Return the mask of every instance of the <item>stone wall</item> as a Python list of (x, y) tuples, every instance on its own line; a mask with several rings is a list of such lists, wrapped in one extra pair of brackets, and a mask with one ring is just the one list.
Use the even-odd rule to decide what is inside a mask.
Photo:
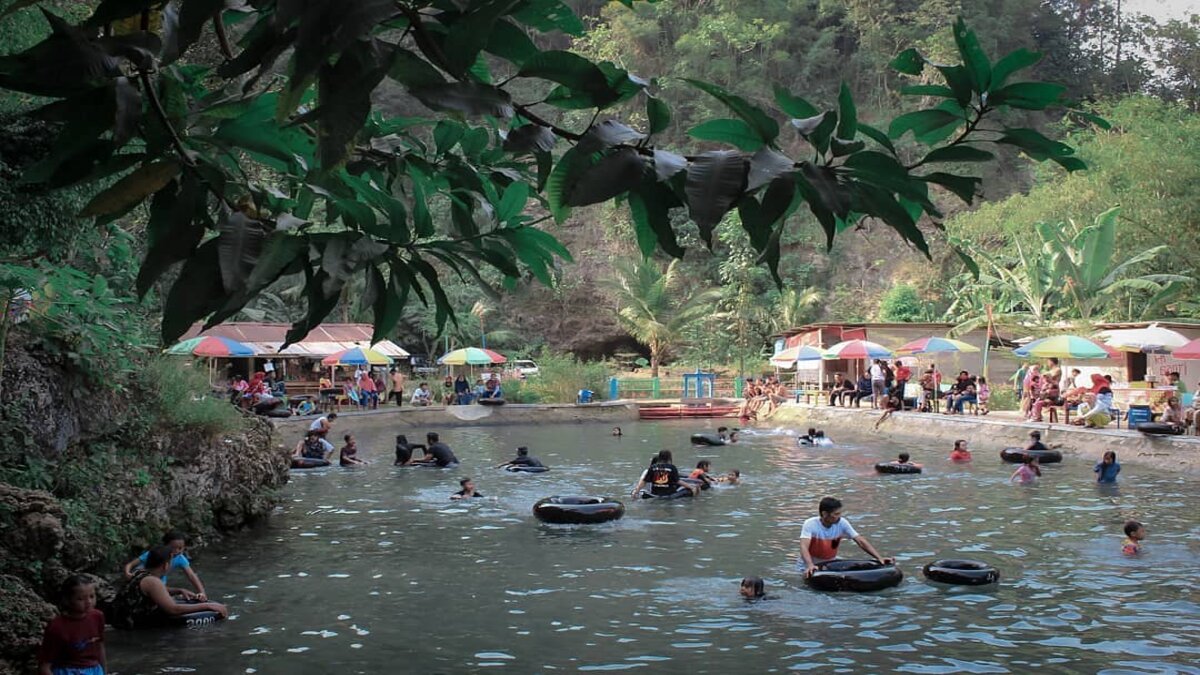
[[(572, 404), (507, 404), (495, 407), (475, 405), (461, 406), (400, 407), (381, 405), (378, 410), (339, 413), (339, 418), (350, 420), (356, 429), (376, 429), (382, 427), (423, 430), (461, 426), (527, 425), (535, 424), (598, 423), (618, 425), (638, 419), (637, 404), (631, 401), (615, 401), (580, 405)], [(315, 416), (272, 420), (284, 441), (297, 438), (302, 435)]]

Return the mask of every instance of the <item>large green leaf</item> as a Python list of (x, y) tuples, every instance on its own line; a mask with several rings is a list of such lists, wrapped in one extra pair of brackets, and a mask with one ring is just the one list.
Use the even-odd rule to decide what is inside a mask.
[(903, 74), (916, 76), (921, 74), (926, 62), (924, 58), (916, 49), (911, 48), (903, 51), (892, 60), (889, 65), (895, 70)]
[(682, 205), (670, 188), (664, 184), (645, 177), (640, 187), (628, 194), (628, 201), (639, 247), (645, 258), (653, 254), (655, 241), (669, 255), (676, 258), (682, 258), (685, 252), (678, 243), (676, 235), (671, 223), (670, 210)]
[(486, 51), (510, 62), (520, 68), (526, 61), (539, 53), (538, 48), (523, 30), (507, 20), (502, 19), (495, 22), (488, 37)]
[(574, 53), (563, 51), (545, 51), (528, 58), (518, 72), (519, 77), (538, 78), (555, 82), (570, 90), (572, 95), (582, 97), (589, 104), (585, 107), (604, 107), (618, 98), (618, 93), (611, 88), (603, 71), (589, 60)]
[[(299, 22), (293, 59), (293, 78), (302, 79), (316, 71), (334, 55), (342, 53), (361, 38), (368, 37), (379, 23), (396, 13), (395, 3), (390, 0), (358, 0), (348, 3), (337, 0), (308, 0), (299, 14)], [(203, 0), (210, 4), (215, 1), (218, 7), (209, 9), (205, 15), (205, 21), (211, 19), (213, 12), (223, 6), (222, 0)], [(181, 19), (189, 4), (196, 4), (196, 0), (187, 0), (182, 4)], [(279, 6), (283, 11), (300, 3), (292, 3)]]
[(685, 169), (689, 163), (686, 158), (667, 151), (655, 149), (653, 155), (655, 173), (658, 181), (666, 181)]
[(170, 183), (180, 171), (180, 165), (171, 159), (144, 164), (92, 198), (79, 215), (83, 217), (99, 216), (126, 212), (131, 208)]
[(646, 98), (647, 106), (648, 134), (653, 135), (661, 132), (667, 129), (670, 124), (671, 118), (671, 114), (670, 109), (666, 103), (660, 99), (647, 94)]
[(267, 234), (260, 223), (239, 212), (227, 213), (218, 223), (220, 235), (217, 239), (222, 283), (226, 292), (232, 294), (242, 289), (256, 265)]
[(954, 38), (961, 58), (970, 76), (976, 92), (987, 92), (991, 82), (992, 70), (989, 60), (973, 31), (969, 30), (963, 18), (959, 17), (954, 24), (953, 31)]
[(570, 195), (579, 179), (600, 160), (600, 153), (587, 151), (577, 145), (564, 153), (551, 172), (545, 188), (548, 208), (557, 223), (563, 223), (570, 214)]
[(852, 206), (854, 211), (867, 214), (881, 219), (924, 254), (929, 255), (928, 243), (909, 212), (903, 205), (885, 190), (863, 183), (856, 183), (851, 186)]
[(204, 222), (197, 222), (204, 208), (204, 189), (193, 175), (185, 175), (181, 180), (172, 182), (155, 194), (150, 204), (147, 228), (147, 251), (136, 280), (136, 288), (139, 298), (143, 298), (155, 282), (172, 264), (189, 258), (200, 243), (205, 231)]
[(319, 78), (319, 93), (320, 107), (311, 115), (318, 120), (318, 153), (322, 167), (328, 169), (341, 163), (348, 154), (348, 147), (365, 124), (370, 113), (372, 93), (389, 71), (394, 52), (380, 40), (357, 41), (342, 53), (335, 64), (321, 66)]
[(388, 74), (390, 78), (410, 89), (426, 87), (432, 87), (444, 84), (446, 80), (436, 68), (416, 54), (404, 48), (395, 48), (391, 67)]
[(502, 145), (505, 151), (519, 154), (531, 152), (547, 152), (553, 149), (557, 139), (553, 132), (548, 128), (534, 124), (528, 124), (509, 131)]
[(1043, 110), (1059, 100), (1066, 87), (1058, 84), (1031, 82), (1021, 82), (1011, 84), (993, 92), (989, 98), (989, 104), (996, 105), (1006, 105), (1016, 108), (1035, 110)]
[(765, 144), (760, 135), (753, 130), (747, 123), (739, 119), (715, 119), (699, 124), (688, 131), (688, 135), (699, 140), (714, 141), (730, 144), (742, 150), (753, 151), (762, 148)]
[(454, 82), (414, 88), (409, 91), (422, 103), (431, 110), (457, 113), (468, 116), (474, 117), (487, 115), (506, 119), (512, 116), (514, 112), (510, 95), (504, 90), (494, 86), (464, 82)]
[(163, 344), (173, 344), (197, 321), (218, 310), (225, 301), (226, 292), (222, 282), (217, 239), (212, 239), (200, 246), (186, 262), (167, 296), (161, 326), (161, 336)]
[(795, 161), (782, 154), (769, 148), (762, 148), (751, 157), (746, 189), (749, 192), (755, 191), (760, 187), (772, 182), (784, 174), (791, 172), (795, 167)]
[(584, 26), (582, 22), (572, 9), (560, 0), (527, 0), (523, 8), (513, 13), (512, 17), (519, 22), (534, 28), (542, 32), (549, 32), (557, 30), (572, 36), (579, 36), (584, 34)]
[(1008, 128), (997, 142), (1018, 147), (1033, 159), (1040, 161), (1057, 157), (1065, 157), (1074, 153), (1071, 147), (1063, 143), (1049, 139), (1036, 130), (1025, 128)]
[(773, 143), (779, 132), (778, 123), (757, 106), (738, 96), (732, 94), (717, 85), (684, 77), (685, 82), (709, 94), (724, 104), (749, 125), (765, 144)]
[(804, 119), (794, 119), (790, 122), (804, 138), (820, 153), (824, 153), (828, 150), (830, 138), (837, 125), (837, 115), (830, 110), (819, 115)]
[(1094, 290), (1098, 288), (1112, 266), (1116, 242), (1116, 226), (1121, 207), (1114, 207), (1105, 211), (1095, 218), (1093, 227), (1087, 228), (1090, 232), (1082, 252), (1082, 269), (1084, 288)]
[(615, 120), (605, 120), (597, 124), (592, 125), (579, 141), (578, 146), (583, 152), (592, 152), (605, 149), (617, 145), (635, 142), (644, 139), (645, 135)]
[(469, 4), (466, 13), (452, 24), (442, 46), (449, 72), (457, 76), (461, 76), (476, 63), (477, 57), (488, 43), (496, 22), (513, 8), (519, 4), (519, 0), (480, 0)]
[(973, 203), (974, 197), (978, 192), (982, 181), (979, 177), (961, 176), (940, 172), (936, 172), (920, 177), (924, 181), (937, 184), (951, 191), (965, 203), (969, 205)]
[(704, 153), (692, 159), (687, 171), (685, 189), (690, 217), (698, 226), (702, 240), (711, 248), (711, 235), (715, 227), (741, 196), (746, 184), (748, 167), (745, 158), (738, 153), (730, 151), (716, 151)]
[(581, 206), (604, 202), (623, 194), (640, 184), (644, 170), (644, 162), (633, 148), (619, 148), (606, 156), (579, 176), (567, 196), (566, 203), (571, 206)]
[(840, 89), (839, 96), (838, 124), (836, 138), (844, 140), (853, 140), (857, 131), (857, 113), (852, 94), (847, 84), (843, 82)]
[(801, 119), (813, 117), (819, 114), (819, 110), (814, 106), (803, 98), (793, 95), (785, 88), (776, 84), (774, 90), (774, 94), (777, 105), (788, 115), (794, 118)]
[(931, 150), (921, 161), (922, 165), (937, 162), (986, 162), (994, 159), (994, 153), (964, 145), (952, 145)]
[(1007, 80), (1013, 73), (1037, 64), (1042, 58), (1042, 54), (1024, 48), (1020, 48), (1008, 54), (999, 60), (993, 68), (989, 90), (994, 91), (1004, 86)]
[(892, 120), (887, 134), (893, 139), (900, 139), (907, 131), (912, 131), (914, 135), (919, 138), (931, 132), (949, 125), (963, 122), (962, 118), (950, 112), (939, 109), (929, 109), (907, 113)]

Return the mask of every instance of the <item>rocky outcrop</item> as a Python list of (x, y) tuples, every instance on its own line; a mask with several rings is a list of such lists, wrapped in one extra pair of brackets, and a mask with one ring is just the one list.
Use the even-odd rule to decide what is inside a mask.
[[(31, 659), (46, 619), (54, 613), (50, 601), (62, 580), (71, 573), (93, 572), (103, 579), (117, 579), (120, 563), (173, 528), (188, 533), (192, 546), (268, 514), (274, 505), (274, 492), (287, 481), (288, 456), (275, 446), (272, 426), (257, 417), (233, 420), (227, 431), (214, 434), (186, 428), (167, 428), (153, 419), (152, 407), (135, 393), (91, 392), (64, 365), (47, 356), (11, 344), (5, 362), (0, 462), (13, 484), (0, 482), (0, 643), (0, 674), (31, 671)], [(111, 587), (103, 582), (101, 596), (111, 595)]]

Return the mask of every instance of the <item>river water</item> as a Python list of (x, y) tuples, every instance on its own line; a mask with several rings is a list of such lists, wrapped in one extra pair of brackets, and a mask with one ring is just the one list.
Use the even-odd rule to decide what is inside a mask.
[[(1200, 673), (1200, 498), (1196, 479), (1125, 466), (1118, 487), (1099, 489), (1083, 459), (1047, 467), (1040, 485), (1013, 487), (996, 448), (977, 438), (973, 464), (951, 465), (945, 449), (874, 438), (840, 439), (836, 448), (798, 448), (790, 430), (750, 432), (737, 446), (691, 449), (686, 438), (699, 424), (629, 423), (620, 439), (601, 425), (447, 429), (442, 434), (463, 461), (460, 469), (401, 469), (390, 467), (390, 437), (381, 432), (359, 434), (360, 454), (376, 462), (368, 467), (294, 471), (280, 507), (268, 522), (193, 557), (211, 595), (230, 605), (232, 620), (201, 629), (109, 634), (109, 662), (113, 673), (398, 673), (642, 671), (648, 673), (818, 672), (999, 673)], [(795, 566), (800, 526), (826, 494), (842, 498), (845, 516), (886, 555), (895, 555), (906, 576), (901, 586), (874, 594), (827, 594), (806, 589)], [(671, 447), (682, 470), (707, 457), (718, 472), (739, 468), (744, 484), (711, 490), (694, 500), (628, 503), (624, 520), (597, 526), (550, 526), (533, 519), (530, 506), (543, 495), (623, 495), (654, 452)], [(941, 586), (924, 581), (919, 567), (941, 556), (989, 561), (1002, 572), (1001, 584), (991, 588)], [(540, 475), (511, 474), (492, 468), (525, 444), (554, 470)], [(871, 465), (890, 458), (902, 448), (927, 467), (920, 476), (877, 476)], [(1146, 522), (1150, 538), (1141, 558), (1121, 556), (1122, 523), (1132, 517)], [(762, 575), (773, 598), (752, 604), (738, 598), (738, 581), (745, 575)], [(472, 475), (487, 498), (466, 505), (447, 501), (461, 476)], [(841, 554), (859, 558), (856, 545), (847, 542)]]

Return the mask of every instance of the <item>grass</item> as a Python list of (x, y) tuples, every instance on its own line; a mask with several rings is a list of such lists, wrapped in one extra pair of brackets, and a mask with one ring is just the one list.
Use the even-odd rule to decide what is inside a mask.
[(234, 432), (240, 429), (243, 421), (240, 413), (225, 399), (214, 394), (203, 371), (196, 367), (187, 365), (177, 358), (161, 357), (150, 362), (145, 369), (146, 394), (151, 397), (162, 424), (174, 429), (199, 432), (208, 436)]

